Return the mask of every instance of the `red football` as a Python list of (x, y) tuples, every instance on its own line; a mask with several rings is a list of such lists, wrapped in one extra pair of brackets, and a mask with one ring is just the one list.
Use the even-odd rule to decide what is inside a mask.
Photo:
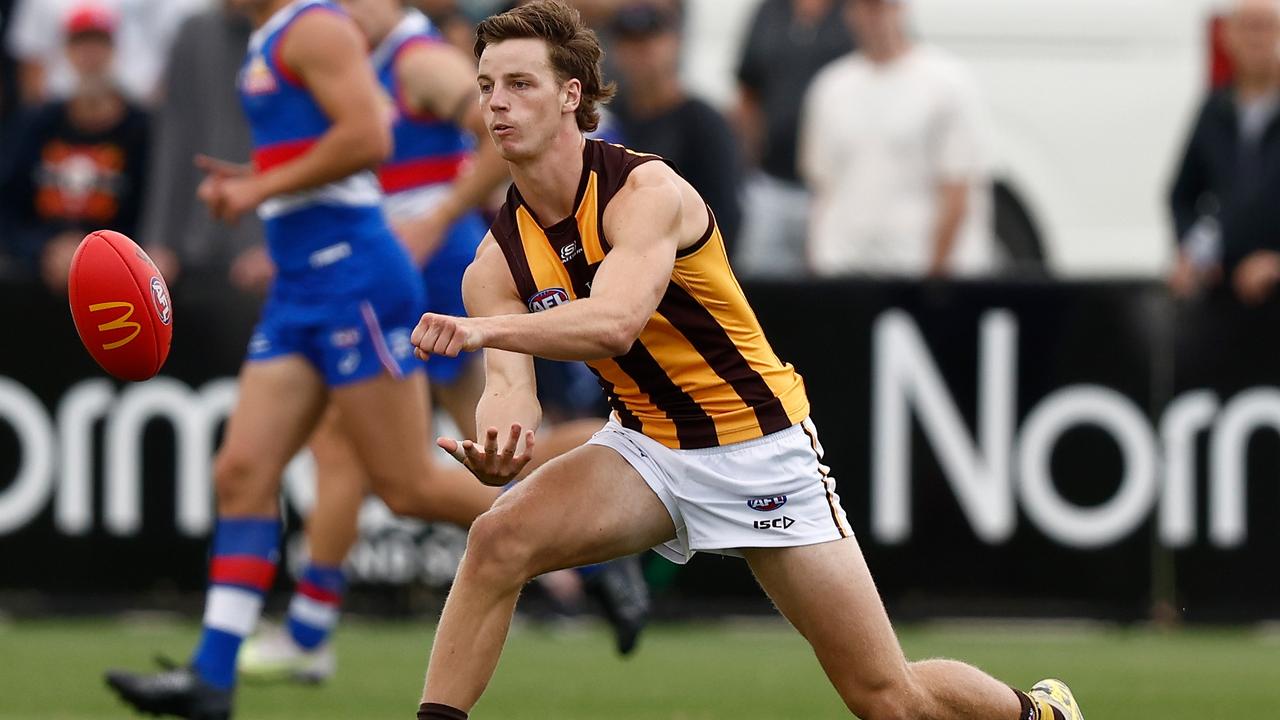
[(105, 371), (121, 380), (140, 381), (156, 376), (166, 359), (171, 345), (173, 311), (167, 286), (156, 266), (140, 247), (122, 233), (104, 230), (91, 233), (84, 238), (76, 250), (70, 267), (68, 293), (72, 315), (80, 338), (91, 355)]

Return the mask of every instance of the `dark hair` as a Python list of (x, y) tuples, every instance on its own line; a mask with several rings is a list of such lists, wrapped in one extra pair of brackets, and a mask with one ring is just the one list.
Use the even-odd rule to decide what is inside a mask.
[(604, 82), (601, 66), (603, 51), (595, 33), (583, 23), (579, 12), (559, 0), (535, 0), (530, 3), (486, 19), (478, 25), (474, 54), (478, 60), (488, 45), (511, 39), (541, 39), (547, 44), (549, 61), (560, 82), (577, 78), (582, 86), (582, 98), (576, 113), (577, 126), (584, 132), (596, 131), (600, 121), (600, 113), (596, 105), (606, 103), (616, 93), (616, 84)]

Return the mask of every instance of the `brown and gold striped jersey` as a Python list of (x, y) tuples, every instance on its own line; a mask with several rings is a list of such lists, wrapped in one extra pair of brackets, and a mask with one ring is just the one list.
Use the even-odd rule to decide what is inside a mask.
[[(672, 448), (688, 449), (712, 447), (754, 439), (792, 426), (808, 417), (809, 405), (803, 381), (791, 365), (781, 362), (773, 351), (730, 268), (720, 234), (709, 206), (707, 232), (697, 243), (678, 253), (671, 279), (657, 309), (626, 355), (587, 363), (600, 382), (620, 423)], [(513, 185), (491, 230), (506, 259), (521, 297), (533, 313), (589, 295), (595, 272), (611, 248), (602, 224), (606, 207), (636, 166), (663, 158), (588, 139), (584, 152), (584, 167), (575, 202), (575, 214), (549, 227), (542, 227)]]

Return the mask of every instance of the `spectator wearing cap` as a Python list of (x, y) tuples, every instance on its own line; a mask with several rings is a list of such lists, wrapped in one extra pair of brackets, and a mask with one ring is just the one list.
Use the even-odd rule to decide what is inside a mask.
[(678, 75), (681, 46), (678, 13), (652, 2), (636, 2), (621, 8), (609, 27), (615, 43), (614, 52), (623, 90), (612, 106), (621, 134), (630, 148), (663, 156), (676, 164), (683, 175), (712, 207), (726, 243), (731, 245), (739, 232), (741, 216), (738, 181), (741, 163), (738, 145), (727, 121), (707, 103), (689, 96)]
[[(170, 42), (182, 20), (197, 11), (211, 5), (216, 0), (92, 0), (93, 4), (114, 15), (117, 19), (114, 77), (125, 94), (134, 101), (148, 103), (152, 100)], [(62, 50), (65, 43), (65, 21), (70, 14), (83, 8), (86, 0), (16, 0), (6, 39), (8, 50), (19, 62), (19, 90), (23, 103), (33, 107), (48, 99), (65, 98), (75, 88), (75, 74)]]
[(1178, 261), (1169, 282), (1176, 295), (1188, 296), (1227, 277), (1239, 301), (1257, 305), (1273, 295), (1280, 280), (1280, 53), (1280, 0), (1236, 0), (1226, 18), (1226, 44), (1235, 74), (1232, 84), (1210, 93), (1202, 105), (1170, 195), (1170, 204), (1178, 246)]
[(800, 143), (800, 166), (815, 197), (808, 256), (812, 272), (821, 276), (876, 275), (914, 278), (980, 274), (991, 271), (995, 263), (992, 224), (992, 192), (986, 151), (984, 111), (975, 81), (960, 62), (938, 49), (912, 43), (906, 30), (905, 3), (900, 0), (846, 0), (845, 17), (861, 49), (830, 64), (817, 75), (805, 98)]
[(747, 160), (759, 171), (752, 173), (745, 186), (744, 224), (735, 264), (741, 274), (750, 276), (797, 277), (805, 273), (804, 248), (810, 201), (797, 173), (797, 144), (800, 110), (806, 89), (820, 68), (853, 49), (853, 40), (840, 18), (840, 0), (763, 0), (750, 24), (737, 73), (739, 100), (735, 120), (745, 145)]
[(38, 272), (51, 289), (63, 293), (71, 257), (83, 234), (96, 229), (113, 229), (130, 235), (135, 231), (146, 166), (148, 123), (146, 115), (122, 96), (111, 75), (114, 46), (115, 17), (101, 6), (85, 6), (67, 16), (65, 52), (76, 79), (72, 96), (29, 111), (19, 119), (12, 140), (13, 153), (7, 151), (0, 167), (0, 234), (7, 251), (31, 272)]

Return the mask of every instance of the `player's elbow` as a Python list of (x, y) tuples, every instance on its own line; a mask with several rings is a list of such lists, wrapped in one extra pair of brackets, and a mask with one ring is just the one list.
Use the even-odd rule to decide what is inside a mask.
[(601, 347), (608, 357), (614, 357), (625, 355), (631, 348), (638, 338), (643, 327), (643, 323), (636, 323), (624, 318), (620, 318), (611, 322), (607, 330), (601, 337)]
[(383, 125), (379, 125), (376, 131), (372, 133), (369, 140), (370, 166), (380, 165), (391, 156), (393, 149), (393, 142), (391, 133), (389, 128)]
[(390, 129), (382, 123), (377, 123), (361, 129), (358, 133), (353, 133), (349, 157), (356, 163), (365, 168), (372, 168), (382, 164), (391, 154), (393, 145)]

